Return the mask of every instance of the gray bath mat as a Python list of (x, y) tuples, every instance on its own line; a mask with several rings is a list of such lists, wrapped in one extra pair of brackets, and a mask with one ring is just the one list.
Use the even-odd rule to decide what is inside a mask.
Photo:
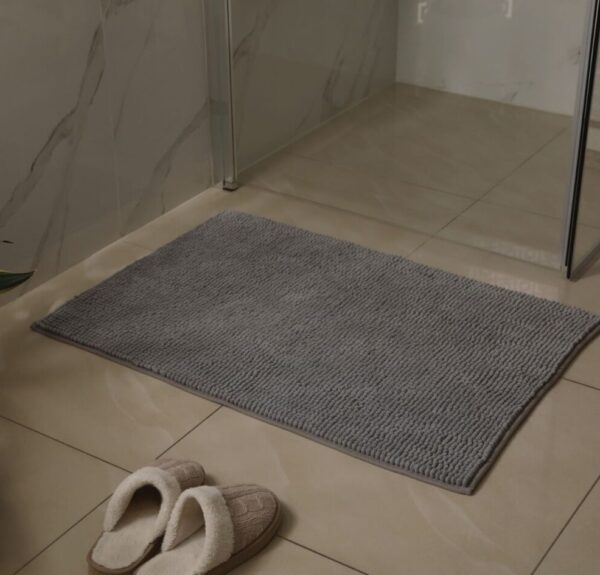
[(472, 493), (514, 430), (600, 324), (600, 318), (579, 309), (501, 289), (347, 243), (249, 215), (227, 211), (70, 301), (33, 328), (149, 373), (197, 393), (388, 468), (463, 493)]

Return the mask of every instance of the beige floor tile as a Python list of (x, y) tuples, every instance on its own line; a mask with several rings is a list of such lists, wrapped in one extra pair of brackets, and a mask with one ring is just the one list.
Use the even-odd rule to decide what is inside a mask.
[[(574, 260), (576, 265), (584, 260), (590, 252), (591, 248), (586, 242), (586, 236), (583, 235), (585, 223), (590, 220), (597, 226), (596, 229), (600, 228), (600, 152), (588, 150), (586, 154), (580, 197), (580, 207), (578, 213), (578, 227), (574, 252)], [(595, 236), (596, 241), (593, 247), (600, 247), (600, 231)]]
[(600, 390), (600, 336), (585, 349), (584, 349), (574, 362), (565, 373), (565, 378), (588, 385), (592, 386)]
[(426, 235), (361, 216), (311, 202), (297, 199), (251, 186), (244, 186), (234, 193), (229, 193), (212, 188), (127, 237), (127, 240), (149, 248), (154, 249), (175, 238), (223, 210), (232, 209), (252, 214), (334, 237), (354, 242), (385, 252), (399, 254), (408, 254), (428, 239)]
[(330, 145), (334, 145), (347, 134), (376, 121), (382, 116), (390, 116), (394, 114), (393, 88), (388, 87), (376, 94), (368, 97), (350, 108), (345, 110), (293, 141), (283, 149), (291, 154), (297, 150), (301, 156), (309, 157), (313, 154), (317, 154)]
[(216, 408), (214, 404), (198, 397), (186, 394), (169, 385), (69, 345), (58, 342), (30, 330), (30, 324), (48, 313), (76, 294), (94, 285), (134, 260), (147, 254), (148, 250), (120, 241), (30, 292), (18, 300), (0, 309), (0, 414), (125, 468), (134, 469), (157, 456)]
[(590, 388), (564, 381), (552, 390), (516, 435), (478, 492), (472, 497), (451, 493), (368, 464), (304, 438), (228, 409), (223, 408), (171, 450), (170, 455), (199, 457), (218, 483), (253, 482), (265, 484), (279, 494), (288, 509), (282, 533), (303, 544), (374, 575), (396, 573), (399, 565), (410, 575), (453, 574), (529, 574), (600, 471), (600, 393)]
[(0, 518), (0, 573), (11, 574), (70, 527), (81, 517), (110, 494), (126, 474), (120, 470), (34, 432), (0, 418), (0, 446), (2, 463), (0, 506), (2, 510)]
[(410, 259), (463, 276), (498, 286), (579, 307), (600, 314), (600, 262), (588, 270), (583, 277), (576, 281), (568, 281), (562, 272), (509, 257), (438, 238), (432, 238), (411, 254)]
[(597, 484), (585, 501), (535, 573), (535, 575), (597, 575), (600, 571), (600, 484)]
[(266, 161), (242, 176), (242, 180), (274, 191), (336, 207), (429, 234), (435, 234), (474, 202), (467, 198), (403, 182), (394, 176), (383, 173), (372, 173), (338, 166), (290, 154), (282, 153)]
[[(561, 259), (560, 252), (563, 224), (562, 220), (511, 208), (495, 205), (483, 201), (477, 203), (467, 210), (438, 234), (439, 237), (515, 258), (556, 269), (560, 268)], [(578, 237), (580, 244), (584, 249), (591, 250), (600, 240), (600, 229), (584, 227)]]
[[(571, 130), (565, 130), (562, 134), (545, 147), (504, 181), (485, 196), (485, 201), (496, 204), (563, 219), (566, 203), (566, 196), (571, 175), (570, 170), (573, 143)], [(581, 197), (580, 222), (585, 225), (600, 227), (600, 171), (592, 161), (585, 173), (584, 192)]]
[(264, 552), (235, 571), (235, 575), (324, 575), (356, 575), (357, 571), (314, 553), (278, 537)]
[[(50, 575), (82, 574), (96, 575), (100, 573), (87, 565), (86, 554), (96, 540), (101, 528), (106, 505), (102, 505), (26, 566), (18, 575)], [(304, 549), (292, 543), (277, 537), (263, 552), (234, 571), (236, 575), (356, 575), (356, 571)]]
[(566, 203), (567, 188), (570, 178), (570, 167), (572, 152), (572, 137), (570, 129), (565, 131), (549, 143), (507, 178), (499, 184), (484, 197), (487, 202), (509, 207), (517, 208), (527, 211), (556, 218), (562, 218)]
[[(367, 112), (362, 114), (357, 110), (349, 113), (347, 120), (342, 116), (324, 127), (291, 146), (288, 152), (340, 166), (361, 170), (369, 174), (386, 174), (402, 181), (478, 199), (538, 151), (570, 124), (570, 120), (565, 117), (489, 101), (410, 86), (397, 85), (378, 97), (375, 103), (366, 102)], [(388, 106), (380, 105), (387, 100)]]
[(485, 196), (486, 201), (500, 205), (516, 208), (556, 218), (562, 218), (565, 209), (567, 189), (570, 178), (570, 165), (572, 157), (572, 134), (570, 130), (566, 130), (551, 142)]
[[(561, 272), (538, 266), (497, 254), (439, 239), (432, 239), (411, 254), (411, 259), (427, 265), (491, 284), (579, 307), (600, 314), (600, 262), (587, 271), (584, 277), (574, 282), (565, 279)], [(578, 357), (566, 373), (564, 377), (600, 388), (600, 336), (590, 344)]]
[(74, 574), (81, 575), (85, 574), (96, 575), (100, 573), (87, 565), (86, 554), (98, 537), (101, 531), (103, 518), (106, 507), (106, 502), (84, 518), (77, 524), (32, 561), (21, 571), (18, 575), (59, 575)]

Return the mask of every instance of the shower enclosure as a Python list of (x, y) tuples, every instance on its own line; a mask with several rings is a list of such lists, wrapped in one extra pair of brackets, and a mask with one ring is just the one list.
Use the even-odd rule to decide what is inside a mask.
[(213, 110), (213, 137), (222, 153), (219, 176), (226, 190), (244, 184), (357, 213), (420, 234), (558, 269), (573, 279), (600, 253), (600, 88), (594, 100), (594, 77), (597, 65), (600, 0), (351, 0), (208, 0), (210, 31), (209, 43)]

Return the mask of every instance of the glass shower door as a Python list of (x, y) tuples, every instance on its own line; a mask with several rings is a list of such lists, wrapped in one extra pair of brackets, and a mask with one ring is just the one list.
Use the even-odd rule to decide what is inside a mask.
[[(428, 0), (408, 2), (393, 0), (207, 0), (210, 28), (212, 122), (216, 147), (222, 151), (222, 161), (215, 164), (215, 175), (229, 191), (241, 183), (284, 196), (350, 212), (407, 231), (559, 270), (573, 271), (600, 243), (600, 214), (595, 176), (599, 162), (594, 151), (600, 126), (600, 105), (591, 103), (592, 80), (589, 73), (596, 61), (599, 0), (573, 4), (484, 0)], [(563, 57), (585, 37), (594, 39), (585, 48), (579, 114), (576, 109), (579, 60)], [(570, 182), (573, 142), (577, 142), (578, 169)], [(587, 4), (595, 6), (586, 21)], [(567, 190), (575, 190), (568, 201), (564, 201)]]
[(580, 275), (600, 256), (600, 90), (597, 71), (600, 62), (598, 58), (598, 48), (600, 41), (600, 0), (593, 0), (590, 12), (588, 42), (583, 65), (580, 86), (578, 122), (576, 133), (571, 192), (565, 242), (565, 265), (568, 278), (574, 278)]

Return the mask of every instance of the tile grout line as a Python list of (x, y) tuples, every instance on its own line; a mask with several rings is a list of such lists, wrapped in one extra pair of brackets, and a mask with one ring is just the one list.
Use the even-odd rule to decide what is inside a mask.
[(131, 470), (130, 470), (110, 461), (86, 451), (82, 449), (36, 429), (12, 419), (4, 415), (0, 414), (0, 418), (10, 422), (29, 431), (44, 437), (50, 440), (88, 456), (101, 462), (121, 470), (127, 473), (131, 473)]
[[(438, 230), (434, 233), (433, 237), (437, 239), (448, 239), (440, 234), (452, 224), (461, 217), (468, 211), (478, 204), (482, 200), (474, 200), (472, 203), (459, 213), (456, 215), (449, 221)], [(470, 245), (468, 244), (461, 244), (464, 245)]]
[(592, 385), (571, 379), (567, 377), (563, 377), (562, 379), (578, 385), (586, 387), (595, 391), (599, 391), (600, 393), (600, 389)]
[[(487, 206), (492, 206), (498, 208), (517, 211), (528, 215), (555, 221), (556, 222), (562, 222), (563, 218), (558, 216), (545, 214), (528, 209), (513, 206), (506, 204), (502, 204), (488, 199), (482, 198), (475, 203), (481, 203)], [(587, 229), (600, 230), (597, 224), (583, 224)]]
[[(475, 245), (469, 244), (453, 239), (440, 236), (431, 236), (423, 244), (411, 252), (411, 256), (427, 244), (434, 241), (450, 244), (454, 246), (461, 247), (480, 252), (489, 256), (495, 256), (526, 265), (551, 272), (559, 273), (558, 268), (543, 264), (530, 260), (522, 259), (516, 256), (488, 249)], [(463, 273), (453, 272), (448, 272), (465, 278), (476, 279)], [(510, 288), (504, 288), (519, 293), (530, 293), (518, 289)], [(491, 285), (500, 285), (498, 284), (493, 284), (488, 280), (474, 280)], [(429, 264), (424, 264), (431, 268), (443, 270), (443, 268)], [(558, 301), (556, 300), (547, 300), (550, 301)]]
[(107, 501), (112, 495), (109, 495), (103, 499), (95, 506), (81, 517), (74, 523), (44, 547), (14, 572), (13, 575), (16, 575), (21, 572), (31, 563), (51, 547), (64, 536), (68, 533), (93, 513)]
[[(441, 233), (445, 230), (460, 217), (480, 203), (491, 205), (495, 207), (502, 207), (533, 215), (548, 217), (538, 213), (513, 207), (495, 203), (485, 199), (490, 194), (502, 184), (506, 181), (547, 147), (566, 132), (567, 128), (565, 128), (545, 143), (526, 159), (516, 167), (508, 174), (495, 184), (480, 197), (478, 198), (469, 206), (435, 233), (434, 237), (440, 239), (447, 239)], [(461, 245), (474, 246), (460, 242), (456, 242)], [(495, 254), (500, 252), (491, 252)], [(522, 262), (527, 260), (518, 260)], [(557, 220), (560, 218), (552, 218)]]
[[(367, 220), (377, 224), (394, 228), (403, 232), (415, 234), (423, 236), (423, 240), (415, 247), (407, 250), (402, 254), (394, 254), (402, 257), (409, 258), (432, 240), (444, 241), (456, 245), (474, 249), (516, 261), (525, 263), (556, 272), (556, 268), (502, 253), (493, 251), (461, 242), (439, 235), (440, 232), (468, 210), (481, 201), (480, 199), (461, 197), (472, 200), (472, 203), (439, 230), (432, 234), (415, 228), (411, 228), (395, 223), (337, 206), (327, 204), (307, 198), (290, 194), (269, 188), (260, 183), (249, 182), (242, 184), (242, 187), (254, 188), (264, 193), (271, 194), (302, 203), (308, 203), (322, 209), (328, 209)], [(122, 238), (124, 242), (152, 253), (152, 248), (133, 241)], [(512, 208), (533, 215), (543, 215), (518, 208)], [(231, 206), (236, 209), (252, 215), (251, 211), (247, 213), (242, 206)], [(507, 207), (489, 202), (483, 202), (498, 207)], [(552, 216), (543, 216), (550, 218)]]
[[(269, 188), (260, 183), (247, 182), (242, 184), (240, 190), (244, 187), (256, 189), (264, 193), (271, 194), (294, 201), (310, 204), (322, 209), (327, 209), (367, 220), (379, 225), (388, 226), (406, 233), (410, 233), (423, 236), (423, 240), (415, 247), (407, 250), (401, 254), (391, 254), (408, 259), (427, 244), (434, 240), (446, 242), (458, 246), (465, 247), (506, 258), (538, 267), (546, 270), (557, 271), (556, 268), (503, 253), (493, 251), (439, 235), (440, 232), (468, 210), (481, 201), (480, 199), (466, 198), (473, 199), (472, 203), (434, 234), (412, 228), (340, 207), (324, 203), (311, 199), (290, 194)], [(147, 246), (123, 238), (123, 241), (152, 253), (152, 249)], [(235, 205), (231, 207), (253, 216), (252, 212), (246, 212), (243, 207)], [(542, 215), (517, 208), (513, 209), (534, 215)], [(507, 207), (486, 202), (489, 205), (493, 205), (497, 207)], [(550, 218), (552, 216), (543, 216)], [(361, 245), (356, 242), (351, 242)]]
[(185, 433), (166, 449), (156, 456), (155, 460), (161, 457), (179, 443), (215, 414), (224, 407), (222, 405), (218, 405), (217, 408), (195, 425)]
[[(324, 203), (308, 198), (297, 196), (269, 188), (260, 183), (247, 182), (240, 185), (239, 192), (246, 188), (251, 189), (253, 188), (262, 193), (271, 194), (289, 200), (312, 205), (325, 210), (331, 210), (366, 220), (382, 226), (389, 226), (400, 231), (423, 236), (423, 241), (416, 247), (406, 251), (405, 257), (416, 250), (430, 240), (436, 238), (435, 234), (432, 234), (415, 228), (411, 228), (392, 222), (376, 218), (372, 216), (334, 205)], [(130, 245), (149, 251), (151, 253), (158, 248), (153, 248), (124, 237), (120, 239)], [(246, 211), (244, 206), (231, 205), (223, 208), (241, 211), (250, 215), (255, 215), (251, 212)], [(291, 224), (285, 224), (299, 227), (299, 225)], [(324, 234), (324, 232), (313, 232), (316, 233)], [(207, 188), (207, 191), (214, 188)], [(206, 222), (202, 221), (199, 225)], [(472, 204), (465, 209), (472, 206)]]
[(516, 207), (504, 204), (497, 203), (490, 200), (482, 199), (477, 202), (483, 204), (487, 206), (492, 206), (498, 208), (502, 208), (508, 210), (512, 210), (526, 214), (532, 216), (536, 216), (539, 218), (543, 218), (557, 222), (562, 222), (563, 218), (546, 214), (544, 214), (520, 207)]
[[(352, 216), (364, 219), (380, 225), (386, 225), (410, 233), (426, 236), (427, 240), (435, 238), (435, 235), (413, 228), (409, 228), (400, 224), (384, 220), (345, 208), (290, 194), (269, 188), (262, 184), (258, 184), (249, 182), (242, 185), (250, 188), (254, 188), (265, 193), (273, 194), (280, 197), (303, 203), (307, 203), (323, 209), (327, 209), (343, 213)], [(242, 207), (233, 206), (233, 209), (238, 209), (243, 211)], [(324, 235), (321, 231), (320, 235)], [(299, 227), (297, 224), (295, 227)]]
[[(481, 195), (476, 197), (416, 183), (404, 179), (400, 180), (402, 183), (415, 186), (429, 191), (441, 193), (457, 197), (474, 200), (472, 205), (482, 200), (500, 185), (508, 179), (547, 147), (564, 134), (571, 128), (563, 127), (554, 135), (547, 140), (529, 156), (520, 163), (505, 176), (495, 183)], [(336, 168), (349, 173), (355, 173), (355, 170), (337, 163), (316, 158), (310, 155), (295, 151), (287, 151), (293, 144), (301, 141), (306, 135), (295, 141), (291, 142), (279, 150), (248, 167), (244, 171), (256, 170), (260, 164), (269, 160), (282, 153), (288, 156), (296, 157), (314, 162), (322, 165)], [(361, 120), (357, 123), (369, 126), (370, 122)], [(317, 132), (323, 125), (314, 128), (313, 132)], [(339, 115), (341, 116), (346, 112), (343, 112)]]
[[(473, 203), (460, 213), (451, 221), (433, 235), (429, 233), (377, 218), (347, 209), (299, 196), (295, 196), (290, 194), (269, 188), (262, 184), (250, 182), (242, 184), (244, 186), (256, 189), (266, 193), (275, 195), (303, 203), (308, 203), (323, 209), (329, 209), (353, 216), (366, 219), (377, 224), (389, 226), (401, 231), (420, 235), (425, 238), (423, 242), (416, 247), (408, 251), (404, 254), (392, 254), (401, 257), (409, 258), (427, 244), (434, 240), (446, 242), (461, 247), (465, 247), (518, 262), (538, 267), (539, 268), (556, 272), (557, 268), (496, 251), (469, 244), (439, 235), (442, 230), (476, 204), (482, 200), (473, 200)], [(517, 208), (513, 208), (520, 211), (524, 211)], [(488, 202), (488, 205), (495, 205)], [(245, 211), (240, 207), (240, 211)], [(353, 241), (358, 245), (363, 245)]]
[[(381, 219), (348, 209), (303, 197), (290, 194), (269, 188), (260, 183), (249, 182), (241, 184), (240, 191), (243, 187), (254, 188), (264, 193), (271, 194), (302, 203), (307, 203), (322, 209), (327, 209), (367, 220), (379, 225), (388, 226), (406, 233), (410, 233), (423, 236), (423, 240), (415, 247), (407, 250), (401, 254), (390, 254), (410, 259), (410, 257), (427, 244), (433, 240), (444, 241), (459, 246), (466, 247), (531, 265), (547, 270), (556, 271), (556, 268), (514, 256), (458, 241), (439, 235), (445, 228), (482, 200), (459, 196), (468, 199), (473, 202), (433, 234), (414, 228), (410, 228), (400, 224)], [(122, 238), (128, 244), (152, 253), (156, 248), (152, 248), (133, 241)], [(551, 216), (547, 216), (519, 208), (509, 208), (521, 212), (553, 219), (558, 219)], [(234, 205), (230, 207), (254, 216), (253, 212), (248, 212), (241, 206)], [(482, 202), (497, 207), (508, 207), (489, 202)], [(314, 232), (323, 234), (325, 232)], [(356, 242), (351, 242), (361, 245)]]
[[(399, 183), (404, 184), (425, 190), (429, 192), (433, 192), (450, 196), (474, 201), (478, 201), (481, 197), (476, 197), (472, 195), (468, 195), (450, 191), (422, 184), (404, 179), (398, 179)], [(353, 175), (362, 172), (366, 172), (363, 170), (350, 168), (333, 162), (316, 159), (310, 156), (300, 154), (296, 152), (285, 152), (285, 155), (295, 157), (306, 160), (328, 167), (343, 171)], [(486, 190), (484, 194), (489, 193)]]
[(406, 256), (404, 256), (405, 258), (410, 260), (414, 262), (413, 255), (427, 244), (437, 238), (434, 237), (426, 236), (424, 240), (418, 245), (412, 249), (407, 252)]
[(479, 202), (483, 200), (497, 188), (511, 177), (545, 149), (557, 140), (570, 129), (568, 128), (562, 128), (559, 132), (547, 141), (509, 173), (494, 185), (479, 198)]
[[(73, 524), (51, 541), (38, 552), (15, 571), (13, 575), (17, 575), (28, 565), (47, 550), (55, 543), (95, 511), (112, 496), (108, 495), (89, 511), (82, 516)], [(109, 462), (103, 459), (88, 453), (76, 447), (70, 445), (62, 441), (24, 425), (2, 415), (0, 417), (12, 423), (51, 440), (73, 449), (81, 453), (120, 469), (130, 474), (131, 471)], [(221, 409), (224, 406), (220, 405), (217, 408), (195, 425), (154, 459), (157, 459), (186, 437)]]
[(281, 535), (277, 535), (278, 538), (283, 540), (296, 546), (312, 553), (335, 563), (351, 570), (362, 575), (367, 575), (369, 574), (352, 566), (348, 564), (333, 558), (310, 547), (306, 546), (286, 537)]
[(585, 494), (582, 499), (576, 507), (547, 549), (538, 562), (531, 573), (531, 575), (535, 575), (548, 555), (572, 521), (591, 493), (600, 481), (600, 475), (599, 475)]

